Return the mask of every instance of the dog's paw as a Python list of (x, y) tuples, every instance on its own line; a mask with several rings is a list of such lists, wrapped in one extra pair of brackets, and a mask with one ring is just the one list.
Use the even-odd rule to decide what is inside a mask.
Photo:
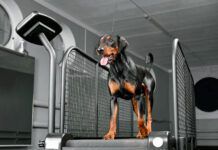
[(141, 139), (147, 138), (148, 136), (148, 134), (146, 134), (142, 135), (140, 132), (139, 130), (139, 132), (136, 137), (136, 138)]
[(139, 130), (136, 136), (136, 138), (141, 139), (142, 137), (141, 132)]
[(147, 128), (145, 127), (143, 128), (141, 128), (138, 133), (136, 137), (136, 138), (140, 139), (144, 139), (144, 138), (148, 137), (149, 134)]
[(147, 131), (149, 135), (152, 131), (152, 124), (151, 126), (152, 122), (153, 121), (148, 121), (147, 124)]
[(149, 135), (152, 131), (152, 130), (151, 126), (147, 126), (147, 131)]
[(116, 135), (116, 132), (110, 131), (104, 136), (104, 140), (114, 140)]

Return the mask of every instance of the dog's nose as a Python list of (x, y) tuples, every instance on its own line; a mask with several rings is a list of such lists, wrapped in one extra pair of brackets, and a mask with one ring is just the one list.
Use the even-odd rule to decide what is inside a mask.
[(104, 48), (103, 47), (99, 47), (97, 50), (98, 55), (99, 54), (102, 54), (104, 50)]

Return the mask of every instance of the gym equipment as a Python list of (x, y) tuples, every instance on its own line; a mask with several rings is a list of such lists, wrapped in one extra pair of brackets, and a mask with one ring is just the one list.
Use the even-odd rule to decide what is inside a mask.
[(50, 41), (56, 37), (62, 30), (61, 26), (52, 18), (44, 14), (37, 12), (32, 12), (32, 13), (19, 23), (16, 28), (16, 32), (24, 39), (29, 42), (32, 43), (39, 45), (43, 45), (48, 52), (49, 54), (50, 65), (49, 66), (50, 73), (49, 78), (49, 109), (48, 130), (48, 134), (45, 140), (46, 141), (40, 141), (39, 146), (44, 147), (47, 149), (60, 148), (61, 148), (68, 139), (71, 139), (71, 135), (64, 134), (54, 133), (55, 129), (55, 100), (56, 78), (56, 54), (54, 49), (50, 43), (49, 41)]
[[(178, 39), (173, 40), (173, 54), (172, 58), (173, 66), (172, 74), (173, 72), (174, 108), (174, 118), (173, 122), (174, 128), (171, 132), (166, 131), (162, 132), (152, 132), (148, 138), (141, 141), (141, 143), (135, 139), (127, 139), (134, 133), (135, 135), (135, 124), (131, 122), (131, 112), (129, 113), (128, 105), (122, 108), (126, 111), (126, 114), (130, 114), (122, 118), (124, 116), (119, 116), (118, 123), (118, 138), (114, 141), (91, 140), (77, 140), (84, 138), (100, 138), (107, 131), (107, 127), (104, 123), (109, 121), (110, 112), (107, 112), (110, 104), (107, 105), (108, 95), (101, 95), (107, 93), (107, 89), (105, 89), (107, 80), (106, 76), (108, 71), (98, 66), (97, 61), (91, 58), (77, 48), (70, 48), (65, 56), (62, 66), (62, 75), (63, 79), (62, 90), (63, 109), (64, 115), (62, 113), (62, 131), (73, 133), (74, 139), (67, 142), (65, 147), (62, 148), (67, 150), (82, 149), (103, 149), (102, 145), (105, 144), (104, 149), (134, 149), (134, 144), (139, 146), (138, 149), (172, 149), (173, 147), (179, 149), (193, 149), (195, 146), (195, 140), (196, 136), (195, 129), (195, 115), (194, 92), (193, 90), (194, 84), (190, 71)], [(84, 87), (84, 82), (90, 82), (85, 86), (94, 85), (91, 92)], [(167, 146), (163, 147), (158, 147), (162, 142), (162, 137), (168, 137), (164, 141)], [(99, 125), (102, 115), (103, 114), (104, 124)], [(82, 92), (87, 90), (87, 95)], [(124, 138), (126, 139), (119, 139), (120, 137)], [(153, 142), (156, 146), (152, 146)], [(126, 133), (130, 131), (133, 133)], [(101, 73), (103, 69), (104, 73)], [(98, 94), (95, 94), (96, 90)], [(125, 114), (124, 112), (119, 114)], [(88, 147), (84, 146), (88, 144)], [(104, 104), (99, 104), (101, 102)], [(103, 110), (99, 110), (103, 108)]]
[(19, 23), (17, 27), (16, 28), (17, 33), (25, 40), (38, 45), (44, 45), (44, 46), (49, 53), (50, 59), (50, 66), (49, 95), (49, 129), (48, 127), (49, 133), (53, 133), (55, 128), (54, 129), (54, 124), (55, 118), (54, 120), (55, 96), (55, 92), (56, 86), (55, 82), (56, 78), (56, 54), (54, 50), (54, 49), (49, 42), (50, 41), (58, 35), (62, 30), (61, 26), (52, 18), (44, 14), (37, 12), (32, 12), (32, 13)]

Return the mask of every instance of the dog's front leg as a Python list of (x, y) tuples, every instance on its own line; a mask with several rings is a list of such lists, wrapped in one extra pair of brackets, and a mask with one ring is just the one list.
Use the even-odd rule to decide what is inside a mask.
[(113, 140), (115, 138), (116, 134), (117, 122), (118, 108), (118, 104), (117, 99), (116, 97), (112, 97), (111, 102), (111, 113), (112, 111), (110, 122), (110, 127), (108, 132), (104, 137), (105, 140)]

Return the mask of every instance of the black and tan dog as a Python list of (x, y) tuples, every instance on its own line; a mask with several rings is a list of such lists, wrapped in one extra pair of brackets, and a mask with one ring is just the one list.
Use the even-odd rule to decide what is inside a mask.
[[(131, 99), (134, 111), (137, 117), (139, 131), (136, 138), (143, 138), (147, 137), (152, 130), (152, 114), (153, 97), (153, 93), (155, 86), (155, 79), (147, 68), (142, 66), (136, 65), (131, 58), (126, 55), (125, 51), (128, 45), (128, 43), (124, 37), (117, 36), (113, 37), (110, 35), (105, 34), (100, 38), (99, 45), (96, 52), (102, 56), (100, 63), (102, 65), (109, 65), (108, 85), (111, 96), (111, 105), (112, 113), (110, 123), (110, 127), (108, 132), (104, 137), (105, 140), (114, 139), (116, 135), (116, 126), (118, 111), (118, 104), (117, 99), (118, 97), (129, 100)], [(145, 103), (146, 101), (147, 117), (147, 123), (144, 119), (145, 109)], [(151, 54), (149, 54), (149, 59), (151, 64), (153, 62), (153, 58)]]

